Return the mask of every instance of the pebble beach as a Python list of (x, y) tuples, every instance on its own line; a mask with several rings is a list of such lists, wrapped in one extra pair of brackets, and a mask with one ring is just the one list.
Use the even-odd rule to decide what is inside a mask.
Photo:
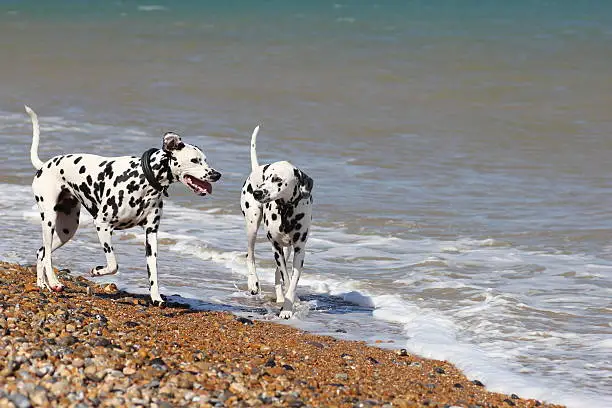
[(35, 272), (32, 267), (0, 262), (0, 407), (68, 407), (113, 406), (180, 407), (184, 406), (387, 407), (561, 407), (540, 401), (490, 392), (478, 379), (467, 378), (449, 362), (424, 359), (402, 350), (383, 349), (357, 342), (310, 334), (285, 325), (254, 320), (223, 312), (197, 311), (172, 303), (162, 308), (150, 306), (146, 297), (121, 291), (113, 284), (95, 283), (66, 271), (57, 271), (66, 290), (59, 294), (40, 291), (35, 284)]

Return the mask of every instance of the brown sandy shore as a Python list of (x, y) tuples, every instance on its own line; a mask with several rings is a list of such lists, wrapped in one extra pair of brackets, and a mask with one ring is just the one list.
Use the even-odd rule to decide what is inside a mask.
[(62, 293), (40, 292), (35, 285), (35, 272), (30, 268), (0, 262), (0, 407), (58, 406), (67, 407), (111, 406), (134, 406), (159, 407), (192, 406), (374, 407), (557, 407), (542, 402), (490, 392), (478, 381), (467, 379), (458, 369), (444, 361), (428, 360), (400, 351), (386, 350), (355, 342), (314, 335), (283, 325), (239, 318), (229, 313), (193, 311), (173, 304), (165, 308), (150, 307), (144, 297), (116, 291), (113, 285), (100, 285), (69, 274), (60, 275), (67, 289)]

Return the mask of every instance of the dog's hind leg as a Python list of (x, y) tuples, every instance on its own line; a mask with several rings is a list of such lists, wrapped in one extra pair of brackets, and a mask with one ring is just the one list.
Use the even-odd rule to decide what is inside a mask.
[(247, 255), (248, 281), (248, 290), (253, 295), (258, 294), (261, 290), (260, 285), (256, 271), (255, 260), (255, 246), (257, 233), (262, 217), (262, 213), (261, 209), (255, 205), (251, 205), (247, 212), (245, 218), (246, 222), (247, 242), (248, 240)]
[(275, 272), (275, 285), (276, 299), (276, 303), (284, 303), (284, 282), (282, 278), (281, 271), (279, 266), (277, 266)]
[(54, 213), (48, 212), (45, 216), (46, 222), (44, 222), (42, 226), (43, 244), (42, 251), (39, 250), (37, 266), (40, 265), (40, 270), (37, 270), (37, 284), (41, 287), (47, 287), (52, 290), (58, 292), (63, 291), (63, 286), (57, 277), (52, 267), (52, 259), (51, 254), (53, 251), (53, 237), (55, 234), (55, 226)]
[[(37, 286), (41, 288), (48, 288), (54, 291), (61, 291), (63, 286), (55, 274), (52, 267), (52, 259), (51, 255), (54, 249), (54, 237), (56, 229), (57, 214), (53, 207), (56, 199), (60, 194), (50, 183), (46, 183), (42, 178), (37, 177), (33, 185), (34, 195), (40, 211), (42, 231), (43, 246), (37, 251)], [(55, 244), (59, 247), (61, 244)]]
[[(75, 234), (79, 224), (80, 203), (65, 190), (59, 196), (58, 204), (54, 205), (55, 217), (55, 225), (53, 229), (51, 251), (52, 252), (61, 247), (71, 239)], [(44, 262), (46, 251), (44, 246), (37, 251), (37, 285), (44, 288), (46, 286), (45, 282), (49, 280), (54, 281), (54, 274), (50, 277), (45, 276), (45, 272)], [(47, 219), (51, 220), (53, 218), (50, 213)], [(40, 213), (44, 223), (44, 213)], [(42, 199), (37, 196), (38, 200)]]
[[(292, 246), (291, 246), (284, 248), (285, 264), (285, 265), (289, 265), (290, 257), (291, 259), (292, 250)], [(289, 279), (291, 279), (292, 272), (291, 270), (287, 270), (287, 274)]]
[(57, 203), (54, 207), (56, 215), (55, 229), (53, 237), (52, 252), (64, 245), (66, 243), (73, 237), (77, 230), (79, 225), (79, 218), (81, 205), (75, 197), (66, 190), (63, 190), (59, 195)]
[[(276, 303), (284, 303), (285, 300), (284, 295), (284, 289), (290, 277), (289, 271), (288, 270), (286, 278), (282, 276), (280, 265), (276, 267), (275, 276)], [(292, 251), (292, 247), (287, 247), (281, 250), (284, 252), (285, 270), (287, 270), (286, 266), (289, 262), (291, 255)]]
[(118, 266), (112, 245), (112, 227), (106, 222), (95, 221), (96, 228), (99, 240), (103, 248), (105, 254), (107, 265), (105, 266), (97, 266), (92, 268), (90, 272), (91, 276), (98, 276), (115, 274), (118, 270)]

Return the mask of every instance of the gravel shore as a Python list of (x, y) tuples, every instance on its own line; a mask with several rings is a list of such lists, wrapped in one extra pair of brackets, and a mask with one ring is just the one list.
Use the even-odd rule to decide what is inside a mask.
[(39, 291), (35, 285), (35, 272), (30, 268), (0, 262), (0, 407), (48, 407), (133, 406), (156, 407), (200, 406), (365, 407), (560, 407), (516, 396), (488, 392), (479, 380), (466, 378), (458, 369), (444, 361), (426, 360), (400, 350), (386, 350), (355, 342), (314, 335), (283, 325), (240, 318), (228, 313), (196, 311), (172, 304), (165, 308), (150, 307), (145, 297), (118, 291), (115, 286), (93, 283), (84, 278), (59, 273), (66, 290), (59, 294)]

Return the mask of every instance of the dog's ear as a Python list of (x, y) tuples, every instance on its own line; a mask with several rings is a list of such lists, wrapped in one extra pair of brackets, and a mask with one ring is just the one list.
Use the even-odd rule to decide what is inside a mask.
[(178, 134), (172, 132), (168, 132), (164, 134), (163, 143), (163, 150), (167, 152), (175, 150), (180, 150), (185, 147), (185, 145)]
[(307, 198), (311, 196), (312, 189), (314, 184), (312, 178), (311, 178), (303, 172), (300, 170), (298, 170), (298, 176), (297, 174), (300, 184), (300, 197), (303, 198)]

